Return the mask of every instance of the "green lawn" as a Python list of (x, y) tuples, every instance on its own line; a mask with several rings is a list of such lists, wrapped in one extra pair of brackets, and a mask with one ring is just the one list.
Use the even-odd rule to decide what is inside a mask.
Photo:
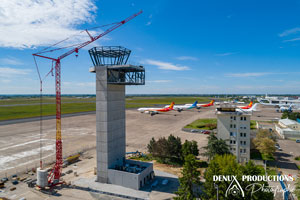
[(295, 157), (295, 160), (300, 161), (300, 156), (296, 156), (298, 157)]
[(270, 161), (274, 161), (275, 160), (274, 156), (270, 155), (262, 154), (262, 159), (265, 160)]
[[(20, 119), (21, 118), (37, 117), (40, 116), (40, 101), (39, 97), (16, 97), (18, 98), (4, 99), (0, 99), (0, 105), (12, 105), (17, 104), (14, 106), (4, 107), (0, 107), (0, 120)], [(200, 103), (208, 102), (212, 99), (209, 97), (186, 97), (169, 96), (165, 97), (126, 97), (126, 108), (135, 108), (153, 106), (160, 104), (165, 105), (169, 104), (173, 101), (177, 104), (192, 103), (197, 100)], [(90, 111), (95, 111), (96, 109), (95, 103), (96, 99), (95, 97), (88, 98), (66, 97), (62, 97), (62, 114), (81, 112)], [(43, 103), (53, 103), (51, 104), (43, 104), (43, 116), (55, 115), (55, 97), (47, 96), (43, 96)], [(28, 105), (17, 105), (19, 104), (30, 104)]]
[(266, 169), (268, 175), (275, 175), (276, 176), (278, 174), (276, 170), (276, 168), (271, 168), (267, 167), (267, 171)]
[(199, 119), (185, 126), (184, 128), (199, 129), (207, 130), (211, 130), (215, 128), (216, 128), (217, 124), (217, 119)]
[[(27, 97), (29, 98), (23, 97), (19, 97), (21, 98), (2, 99), (0, 99), (0, 105), (5, 105), (24, 104), (39, 104), (40, 102), (40, 98), (38, 97)], [(61, 99), (62, 103), (67, 102), (89, 102), (96, 101), (96, 97), (86, 98), (67, 97), (62, 97)], [(46, 96), (42, 98), (43, 103), (55, 103), (55, 97), (50, 97)]]
[[(0, 107), (0, 120), (18, 119), (23, 118), (35, 117), (40, 116), (40, 106), (38, 105), (29, 105), (27, 106), (20, 106), (4, 107)], [(93, 111), (97, 108), (96, 107), (95, 103), (62, 103), (62, 114), (81, 112), (89, 111)], [(43, 116), (54, 115), (55, 115), (56, 111), (56, 105), (54, 104), (45, 104), (47, 105), (43, 105)]]
[(257, 150), (251, 150), (250, 155), (250, 159), (263, 160), (265, 160), (272, 161), (276, 159), (271, 155), (268, 155), (262, 154)]

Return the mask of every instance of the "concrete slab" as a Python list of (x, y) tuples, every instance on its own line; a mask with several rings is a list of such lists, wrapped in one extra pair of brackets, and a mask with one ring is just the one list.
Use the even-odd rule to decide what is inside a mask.
[(96, 179), (95, 178), (89, 179), (82, 178), (77, 180), (72, 183), (73, 185), (86, 188), (90, 188), (92, 192), (109, 195), (117, 197), (126, 198), (146, 199), (150, 199), (149, 197), (150, 193), (148, 192), (143, 191), (135, 190), (128, 188), (116, 185), (102, 183), (96, 182), (95, 183)]

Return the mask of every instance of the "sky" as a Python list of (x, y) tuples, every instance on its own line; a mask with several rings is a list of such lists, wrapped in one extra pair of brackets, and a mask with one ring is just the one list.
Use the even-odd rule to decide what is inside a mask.
[[(284, 94), (300, 94), (300, 0), (242, 0), (212, 0), (208, 1), (200, 0), (189, 0), (185, 1), (173, 0), (70, 0), (1, 0), (0, 9), (0, 94), (38, 94), (40, 90), (39, 78), (32, 54), (37, 52), (66, 38), (71, 38), (63, 44), (69, 46), (89, 39), (83, 30), (120, 21), (143, 9), (142, 14), (95, 42), (80, 50), (77, 57), (73, 54), (63, 59), (61, 65), (62, 94), (95, 94), (95, 74), (89, 72), (92, 63), (87, 50), (95, 46), (122, 46), (132, 50), (129, 63), (145, 66), (146, 72), (146, 84), (142, 86), (126, 86), (126, 94)], [(54, 78), (51, 74), (43, 80), (43, 94), (55, 94), (55, 83)], [(51, 61), (39, 58), (37, 62), (42, 78), (51, 70)], [(107, 26), (90, 32), (94, 36), (104, 31)], [(53, 53), (48, 56), (57, 57), (61, 52)]]

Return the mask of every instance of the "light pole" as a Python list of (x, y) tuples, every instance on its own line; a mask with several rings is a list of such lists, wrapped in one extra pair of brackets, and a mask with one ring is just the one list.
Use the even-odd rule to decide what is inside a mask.
[(219, 200), (219, 188), (217, 184), (215, 183), (214, 182), (214, 186), (217, 191), (217, 200)]

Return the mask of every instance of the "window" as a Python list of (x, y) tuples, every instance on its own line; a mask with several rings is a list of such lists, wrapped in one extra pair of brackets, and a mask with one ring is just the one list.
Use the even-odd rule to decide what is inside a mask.
[(233, 127), (236, 128), (236, 125), (234, 123)]
[(233, 134), (234, 133), (230, 132), (230, 136), (233, 136)]
[(243, 133), (240, 133), (240, 137), (243, 137)]
[(246, 153), (246, 149), (244, 149), (244, 153)]
[(243, 149), (240, 149), (240, 153), (244, 152), (243, 151)]
[(244, 145), (246, 145), (246, 141), (244, 141)]
[(236, 117), (234, 115), (234, 120), (236, 120)]
[(243, 145), (243, 141), (240, 141), (240, 144)]
[(232, 124), (230, 124), (230, 128), (232, 128)]
[(233, 119), (233, 116), (231, 116), (230, 119)]
[(240, 117), (241, 122), (243, 119), (243, 117)]
[(244, 121), (246, 121), (246, 117), (244, 117)]
[(244, 137), (246, 137), (246, 133), (244, 133)]
[(233, 144), (236, 144), (236, 142), (237, 141), (233, 140)]
[(230, 144), (232, 144), (232, 140), (230, 140)]

